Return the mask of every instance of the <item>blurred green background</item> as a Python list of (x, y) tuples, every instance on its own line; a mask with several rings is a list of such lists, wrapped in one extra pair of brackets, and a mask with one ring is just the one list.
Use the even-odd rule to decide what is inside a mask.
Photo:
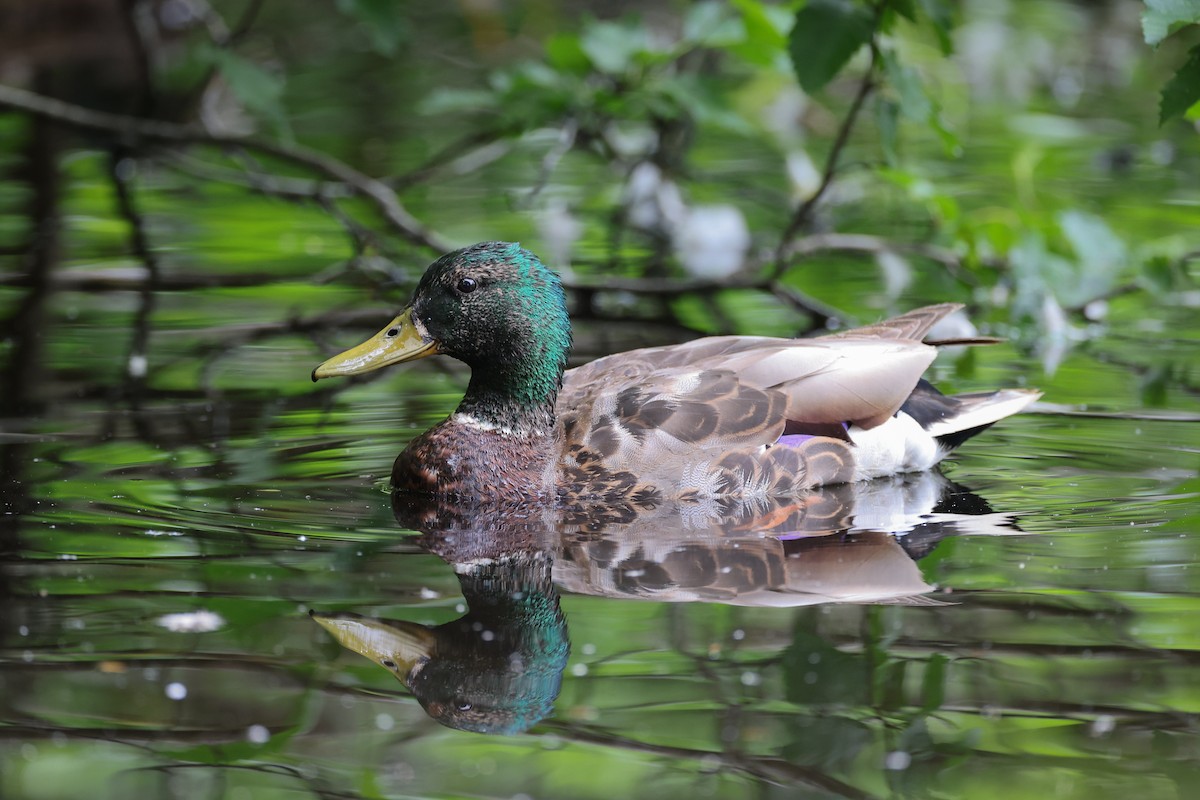
[[(1200, 513), (1198, 506), (1200, 183), (1198, 2), (890, 1), (571, 3), (470, 0), (438, 4), (377, 0), (0, 0), (0, 798), (89, 797), (753, 797), (1186, 798), (1199, 791)], [(941, 605), (742, 606), (615, 597), (557, 577), (573, 646), (554, 714), (525, 734), (502, 739), (440, 728), (385, 671), (339, 649), (305, 614), (313, 606), (440, 625), (467, 611), (454, 571), (394, 519), (382, 483), (404, 442), (452, 410), (466, 382), (461, 368), (434, 360), (360, 381), (310, 384), (312, 366), (390, 320), (427, 264), (445, 249), (488, 239), (519, 240), (563, 273), (576, 326), (574, 359), (721, 331), (792, 336), (871, 321), (927, 302), (963, 301), (976, 330), (1008, 341), (941, 358), (930, 375), (946, 391), (1029, 385), (1047, 392), (1038, 408), (974, 440), (946, 470), (1027, 535), (951, 536), (906, 551)], [(679, 547), (686, 523), (678, 519), (607, 545)], [(693, 532), (693, 548), (726, 545)]]

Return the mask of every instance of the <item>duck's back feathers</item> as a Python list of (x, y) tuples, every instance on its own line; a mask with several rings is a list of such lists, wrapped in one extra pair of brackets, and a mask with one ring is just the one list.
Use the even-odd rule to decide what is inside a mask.
[[(556, 408), (563, 438), (561, 466), (567, 493), (595, 493), (613, 498), (639, 496), (643, 498), (789, 493), (810, 487), (931, 466), (962, 440), (1034, 399), (1024, 392), (950, 398), (913, 392), (937, 351), (920, 340), (936, 322), (962, 306), (944, 304), (920, 309), (871, 326), (809, 340), (738, 336), (710, 337), (678, 345), (641, 349), (602, 358), (566, 373)], [(902, 413), (907, 402), (915, 414)]]
[(942, 303), (919, 308), (874, 324), (820, 337), (824, 339), (835, 339), (854, 338), (922, 340), (936, 324), (948, 316), (964, 307), (961, 303)]

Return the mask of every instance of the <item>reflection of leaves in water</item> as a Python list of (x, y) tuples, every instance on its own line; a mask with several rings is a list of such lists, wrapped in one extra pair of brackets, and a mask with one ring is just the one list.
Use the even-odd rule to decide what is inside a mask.
[(784, 652), (782, 661), (787, 699), (792, 702), (821, 707), (841, 708), (865, 704), (869, 699), (866, 667), (862, 655), (842, 652), (820, 637), (798, 629), (790, 646)]
[(859, 758), (861, 753), (873, 743), (875, 735), (868, 725), (859, 720), (834, 715), (828, 716), (796, 715), (788, 721), (788, 740), (781, 755), (792, 762), (839, 772), (849, 769)]

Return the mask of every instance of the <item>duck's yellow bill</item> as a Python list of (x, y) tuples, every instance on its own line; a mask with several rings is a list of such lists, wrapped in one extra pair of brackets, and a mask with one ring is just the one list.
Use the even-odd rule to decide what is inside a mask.
[(392, 671), (403, 680), (407, 681), (413, 671), (434, 655), (436, 648), (436, 638), (432, 631), (416, 623), (374, 619), (351, 614), (325, 614), (310, 612), (311, 618), (332, 634), (339, 644), (379, 664)]
[(313, 370), (311, 378), (314, 382), (322, 378), (354, 375), (369, 372), (393, 364), (419, 359), (440, 352), (437, 342), (421, 333), (413, 322), (411, 308), (405, 310), (385, 328), (363, 343), (329, 359)]

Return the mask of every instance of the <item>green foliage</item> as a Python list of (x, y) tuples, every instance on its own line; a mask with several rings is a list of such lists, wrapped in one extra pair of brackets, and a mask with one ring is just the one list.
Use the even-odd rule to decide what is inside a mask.
[(883, 50), (882, 55), (885, 75), (887, 79), (887, 91), (881, 94), (878, 104), (889, 108), (877, 110), (877, 116), (893, 118), (883, 123), (884, 129), (879, 132), (890, 164), (897, 163), (896, 151), (898, 134), (894, 119), (899, 116), (925, 127), (936, 135), (942, 143), (946, 156), (958, 155), (961, 150), (959, 140), (944, 122), (939, 104), (933, 97), (916, 69), (903, 63), (894, 50)]
[(288, 121), (283, 102), (285, 82), (281, 76), (227, 48), (204, 46), (198, 52), (201, 61), (206, 61), (216, 68), (231, 90), (248, 110), (264, 117), (274, 124), (280, 134), (288, 134)]
[(1165, 86), (1162, 92), (1160, 110), (1160, 123), (1164, 123), (1173, 118), (1189, 114), (1190, 110), (1200, 102), (1200, 44), (1190, 50), (1189, 57)]
[(383, 56), (394, 56), (402, 43), (408, 38), (409, 28), (404, 6), (391, 0), (336, 0), (336, 7), (343, 13), (358, 20), (369, 36), (375, 50)]
[(949, 55), (954, 51), (952, 33), (958, 22), (958, 9), (960, 5), (952, 0), (918, 0), (917, 4), (923, 15), (929, 22), (937, 38), (943, 55)]
[(877, 17), (870, 9), (851, 0), (810, 0), (797, 13), (789, 38), (788, 47), (797, 78), (802, 88), (809, 93), (821, 90), (846, 64), (857, 51), (872, 40), (876, 29)]
[[(62, 261), (46, 294), (37, 387), (43, 414), (5, 421), (30, 510), (9, 517), (0, 796), (570, 796), (584, 798), (772, 793), (888, 797), (1197, 796), (1196, 133), (1181, 123), (1157, 132), (1145, 101), (1157, 80), (1149, 69), (1129, 69), (1119, 83), (1088, 70), (1096, 40), (1076, 31), (1091, 6), (1016, 1), (1008, 14), (947, 0), (878, 3), (878, 24), (804, 97), (789, 55), (796, 6), (755, 0), (677, 6), (681, 16), (653, 27), (632, 18), (523, 27), (503, 49), (477, 54), (455, 3), (411, 14), (414, 5), (367, 0), (312, 4), (305, 20), (289, 4), (266, 3), (263, 34), (198, 49), (264, 130), (288, 123), (315, 150), (345, 152), (388, 180), (413, 214), (460, 243), (500, 235), (543, 247), (542, 209), (505, 203), (513, 187), (544, 180), (546, 196), (583, 219), (575, 279), (675, 278), (669, 240), (617, 227), (629, 170), (653, 162), (687, 203), (736, 203), (752, 232), (751, 259), (775, 245), (805, 195), (787, 185), (784, 165), (797, 151), (810, 155), (819, 176), (857, 90), (869, 81), (865, 112), (850, 124), (832, 183), (797, 237), (873, 239), (912, 259), (913, 285), (886, 295), (869, 257), (827, 251), (785, 265), (781, 286), (798, 288), (862, 321), (923, 302), (968, 301), (986, 330), (1019, 343), (1051, 336), (1034, 323), (1048, 304), (1079, 334), (1103, 328), (1091, 309), (1107, 307), (1109, 332), (1068, 355), (1056, 374), (1010, 345), (977, 349), (933, 368), (939, 385), (959, 392), (1029, 381), (1049, 400), (1087, 413), (1030, 415), (971, 443), (950, 469), (999, 511), (1020, 511), (1023, 535), (945, 539), (918, 563), (949, 605), (869, 609), (831, 603), (813, 611), (565, 596), (575, 651), (554, 719), (527, 737), (505, 741), (438, 729), (401, 686), (373, 665), (338, 658), (305, 617), (307, 607), (339, 608), (437, 623), (455, 618), (455, 572), (396, 527), (379, 486), (406, 439), (454, 407), (465, 379), (423, 366), (345, 389), (314, 391), (306, 372), (324, 354), (379, 329), (430, 255), (394, 236), (340, 181), (322, 183), (322, 203), (268, 194), (269, 180), (311, 174), (255, 153), (242, 160), (217, 148), (190, 147), (185, 162), (232, 171), (241, 183), (144, 160), (135, 175), (148, 235), (171, 289), (156, 295), (149, 352), (150, 372), (141, 396), (122, 384), (131, 321), (139, 307), (136, 264), (101, 153), (71, 151), (62, 161)], [(599, 298), (591, 311), (616, 308), (630, 323), (581, 315), (578, 356), (648, 343), (632, 338), (669, 315), (693, 328), (794, 336), (799, 314), (782, 296), (754, 286), (662, 299)], [(32, 296), (21, 272), (30, 198), (21, 168), (27, 119), (0, 114), (0, 163), (14, 176), (0, 190), (10, 269), (0, 287), (0, 307), (10, 314)], [(988, 71), (967, 46), (952, 63), (959, 8), (977, 33), (980, 8), (1015, 40), (1051, 43), (1049, 62), (1032, 69), (1012, 52), (999, 57), (1001, 86), (962, 77)], [(1195, 25), (1186, 3), (1151, 3), (1164, 53), (1185, 54)], [(163, 613), (205, 609), (227, 624), (209, 633), (170, 632), (157, 622)], [(558, 171), (545, 167), (544, 143), (575, 138)], [(480, 149), (437, 160), (459, 136)], [(816, 3), (812, 8), (870, 11), (867, 3)], [(1190, 96), (1186, 80), (1168, 110), (1182, 114)], [(189, 695), (170, 700), (163, 685), (183, 681)], [(1064, 101), (1056, 92), (1078, 77), (1079, 96)], [(100, 290), (68, 288), (87, 276)]]
[[(1200, 31), (1200, 0), (1146, 0), (1146, 8), (1142, 17), (1143, 33), (1146, 42), (1157, 47), (1165, 40), (1184, 30)], [(1160, 106), (1160, 124), (1164, 124), (1172, 119), (1184, 116), (1191, 116), (1193, 108), (1200, 102), (1200, 44), (1190, 50), (1188, 57), (1162, 90)]]
[(745, 41), (728, 44), (729, 49), (748, 62), (763, 67), (769, 66), (774, 62), (776, 55), (785, 48), (787, 41), (786, 31), (792, 23), (791, 15), (784, 8), (765, 4), (756, 0), (733, 0), (732, 5), (741, 15), (745, 31)]
[(1146, 43), (1156, 46), (1167, 37), (1192, 24), (1200, 24), (1200, 0), (1145, 0), (1146, 9), (1142, 17), (1143, 32)]

